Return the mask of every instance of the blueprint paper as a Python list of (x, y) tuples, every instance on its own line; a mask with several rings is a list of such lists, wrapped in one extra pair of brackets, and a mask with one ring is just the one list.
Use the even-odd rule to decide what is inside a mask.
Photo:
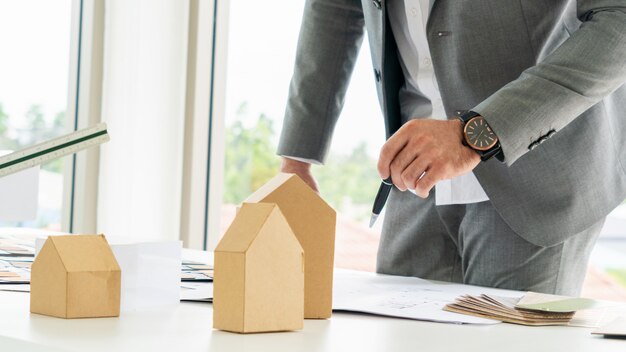
[(180, 300), (183, 301), (210, 302), (212, 302), (213, 292), (213, 282), (186, 282), (181, 284), (180, 293)]
[(523, 297), (524, 292), (504, 290), (450, 283), (435, 282), (412, 277), (403, 277), (345, 270), (335, 270), (333, 302), (333, 311), (350, 311), (385, 316), (446, 323), (467, 324), (497, 324), (501, 321), (475, 317), (444, 311), (443, 308), (446, 304), (451, 303), (459, 296), (466, 294), (491, 294), (506, 297)]

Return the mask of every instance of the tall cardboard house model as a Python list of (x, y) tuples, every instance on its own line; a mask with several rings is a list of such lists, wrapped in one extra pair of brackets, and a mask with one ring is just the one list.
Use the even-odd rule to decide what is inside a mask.
[(330, 318), (332, 311), (332, 294), (335, 238), (336, 224), (336, 212), (300, 178), (293, 174), (280, 173), (254, 193), (245, 202), (252, 202), (277, 203), (303, 248), (305, 253), (305, 318), (312, 319), (321, 319)]
[(31, 283), (30, 308), (31, 312), (63, 318), (79, 318), (120, 316), (121, 270), (109, 245), (103, 235), (69, 235), (67, 236), (51, 236), (47, 239), (32, 265), (31, 272)]
[(243, 204), (233, 221), (216, 248), (214, 256), (213, 315), (213, 327), (222, 330), (245, 333), (296, 330), (303, 328), (304, 310), (304, 254), (303, 250), (277, 205), (260, 203), (258, 204)]

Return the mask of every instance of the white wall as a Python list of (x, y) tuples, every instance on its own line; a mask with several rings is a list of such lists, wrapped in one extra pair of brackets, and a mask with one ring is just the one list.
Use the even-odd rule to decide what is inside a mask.
[(158, 239), (175, 239), (179, 238), (184, 119), (187, 40), (189, 5), (188, 0), (106, 0), (102, 118), (108, 125), (111, 141), (101, 150), (100, 179), (98, 202), (98, 231), (111, 236)]

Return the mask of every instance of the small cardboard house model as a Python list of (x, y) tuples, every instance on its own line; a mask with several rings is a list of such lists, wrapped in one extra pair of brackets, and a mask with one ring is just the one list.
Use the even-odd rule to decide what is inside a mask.
[(232, 223), (215, 249), (213, 300), (213, 327), (222, 330), (245, 333), (296, 330), (303, 328), (304, 310), (304, 254), (303, 250), (277, 205), (261, 203), (257, 204), (243, 204)]
[(332, 311), (332, 294), (335, 238), (336, 224), (336, 212), (299, 177), (293, 174), (280, 173), (249, 197), (245, 202), (253, 203), (260, 202), (277, 204), (303, 248), (305, 253), (305, 319), (321, 319), (330, 318)]
[(31, 276), (30, 311), (35, 313), (64, 318), (108, 317), (119, 316), (120, 308), (121, 270), (112, 251), (103, 235), (70, 235), (66, 236), (51, 236), (47, 239), (32, 265)]

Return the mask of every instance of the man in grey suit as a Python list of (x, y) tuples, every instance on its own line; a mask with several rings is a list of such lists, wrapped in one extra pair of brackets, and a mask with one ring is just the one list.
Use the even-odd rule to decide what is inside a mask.
[(480, 285), (570, 295), (579, 295), (590, 252), (608, 213), (626, 199), (626, 0), (554, 0), (550, 1), (508, 0), (310, 0), (306, 2), (296, 61), (278, 154), (283, 156), (282, 171), (296, 173), (317, 190), (309, 163), (323, 163), (366, 27), (379, 97), (388, 139), (381, 152), (378, 167), (381, 178), (392, 177), (395, 186), (388, 202), (376, 267), (379, 272)]

